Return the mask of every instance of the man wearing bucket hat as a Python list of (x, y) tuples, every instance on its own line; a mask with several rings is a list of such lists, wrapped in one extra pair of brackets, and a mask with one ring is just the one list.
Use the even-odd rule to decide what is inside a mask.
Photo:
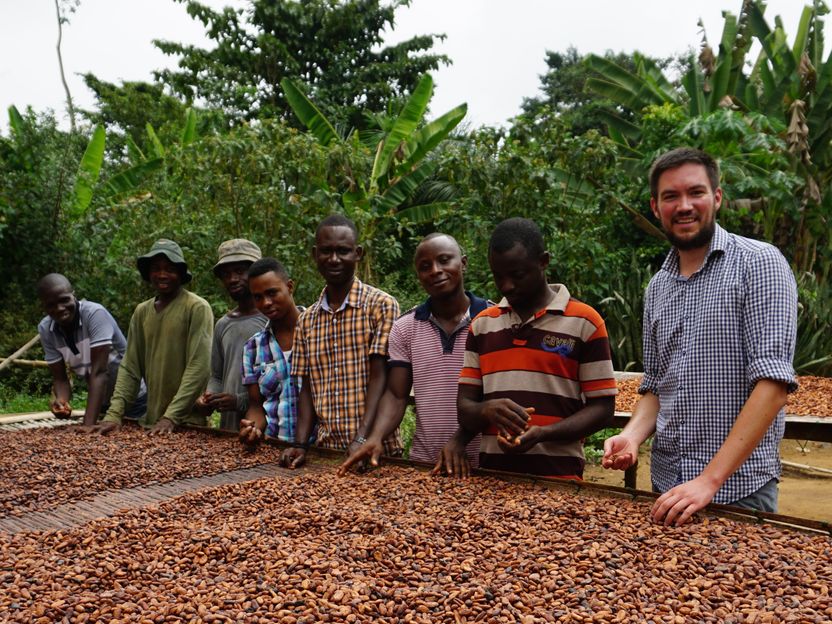
[(182, 287), (192, 279), (179, 244), (167, 239), (158, 239), (150, 251), (137, 259), (137, 267), (143, 279), (152, 286), (156, 296), (136, 306), (129, 328), (126, 353), (122, 360), (109, 410), (96, 430), (102, 434), (119, 428), (126, 408), (134, 401), (143, 378), (147, 387), (147, 413), (140, 423), (150, 428), (152, 433), (169, 433), (179, 424), (205, 424), (205, 417), (193, 409), (196, 400), (206, 386), (210, 373), (210, 357), (213, 317), (209, 303)]
[(214, 329), (211, 357), (211, 375), (207, 389), (197, 400), (196, 408), (204, 414), (217, 410), (221, 413), (221, 428), (237, 431), (248, 406), (248, 394), (242, 383), (241, 360), (245, 343), (267, 325), (268, 319), (258, 311), (248, 286), (247, 269), (262, 256), (260, 248), (254, 243), (245, 239), (233, 239), (222, 242), (218, 249), (218, 261), (212, 271), (220, 280), (231, 298), (237, 305), (218, 321)]

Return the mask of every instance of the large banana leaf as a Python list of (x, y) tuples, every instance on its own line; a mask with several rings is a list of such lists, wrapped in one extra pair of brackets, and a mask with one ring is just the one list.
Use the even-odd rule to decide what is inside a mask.
[(731, 81), (731, 73), (734, 62), (732, 51), (735, 45), (738, 31), (736, 16), (726, 12), (724, 16), (724, 25), (722, 38), (720, 43), (717, 64), (711, 80), (711, 90), (708, 102), (708, 113), (718, 109), (723, 98), (728, 95), (729, 85)]
[(8, 107), (9, 124), (15, 135), (19, 138), (22, 136), (25, 123), (17, 108), (13, 105)]
[(416, 205), (408, 207), (397, 212), (396, 217), (397, 221), (402, 221), (414, 223), (429, 223), (433, 221), (443, 212), (452, 207), (451, 202), (435, 202), (433, 203)]
[(197, 117), (195, 112), (192, 108), (188, 108), (186, 115), (186, 119), (181, 136), (181, 145), (184, 146), (194, 141), (196, 137), (196, 133)]
[(126, 137), (126, 142), (128, 157), (131, 163), (136, 164), (140, 163), (146, 160), (146, 158), (144, 154), (129, 134)]
[(644, 59), (639, 63), (644, 75), (633, 73), (610, 60), (596, 55), (588, 55), (586, 62), (591, 69), (601, 75), (603, 79), (590, 78), (587, 82), (588, 88), (627, 107), (639, 110), (651, 104), (662, 104), (666, 102), (676, 102), (672, 90), (664, 91), (661, 85), (668, 82), (659, 80), (652, 75), (655, 66)]
[(298, 118), (309, 130), (319, 143), (326, 146), (340, 139), (335, 129), (321, 112), (293, 81), (287, 78), (283, 78), (280, 83), (287, 101)]
[(87, 209), (92, 199), (94, 190), (98, 180), (103, 160), (105, 144), (105, 131), (102, 125), (97, 125), (87, 146), (80, 162), (73, 190), (73, 198), (68, 210), (68, 214), (73, 220), (81, 217)]
[(387, 174), (394, 154), (401, 144), (407, 140), (416, 129), (422, 120), (433, 92), (433, 81), (429, 74), (425, 74), (421, 79), (407, 101), (377, 153), (373, 165), (371, 177), (372, 182), (377, 184), (380, 179)]
[(150, 141), (154, 157), (159, 158), (165, 158), (165, 150), (152, 125), (148, 122), (145, 127), (146, 128), (146, 132)]
[(110, 197), (136, 192), (140, 184), (149, 174), (160, 169), (164, 163), (164, 158), (155, 158), (140, 163), (121, 172), (109, 179), (104, 187), (107, 189), (106, 197)]
[(401, 175), (411, 170), (431, 151), (452, 132), (455, 127), (460, 123), (467, 113), (467, 104), (461, 104), (415, 132), (412, 139), (409, 143), (412, 147), (409, 156), (396, 170), (396, 175)]
[(381, 194), (376, 196), (376, 202), (382, 212), (393, 213), (407, 198), (411, 197), (418, 187), (421, 184), (432, 175), (437, 167), (437, 163), (433, 161), (428, 161), (423, 163), (416, 169), (412, 172), (397, 179)]
[(695, 58), (691, 57), (690, 61), (691, 67), (682, 79), (682, 85), (686, 92), (689, 98), (689, 115), (692, 117), (702, 115), (706, 112), (706, 103), (704, 95), (704, 77), (700, 68)]

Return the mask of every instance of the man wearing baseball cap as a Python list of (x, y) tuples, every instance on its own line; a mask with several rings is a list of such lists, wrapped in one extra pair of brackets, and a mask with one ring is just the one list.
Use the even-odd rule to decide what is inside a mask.
[(221, 281), (230, 297), (237, 305), (218, 321), (214, 329), (211, 357), (211, 375), (207, 389), (196, 401), (196, 408), (205, 415), (217, 410), (221, 413), (220, 427), (224, 429), (237, 431), (248, 406), (248, 394), (242, 383), (241, 359), (246, 341), (265, 327), (269, 320), (258, 311), (248, 285), (247, 271), (251, 265), (262, 257), (260, 248), (254, 243), (245, 239), (233, 239), (222, 242), (218, 249), (218, 261), (212, 271)]
[(125, 355), (119, 368), (116, 385), (107, 414), (96, 430), (103, 434), (118, 428), (122, 421), (125, 410), (134, 401), (143, 378), (147, 387), (147, 413), (139, 423), (150, 428), (150, 433), (169, 433), (179, 424), (205, 424), (205, 417), (194, 410), (194, 403), (206, 386), (210, 373), (210, 355), (213, 321), (212, 309), (205, 300), (182, 287), (192, 279), (179, 244), (167, 239), (158, 239), (150, 251), (137, 259), (137, 267), (143, 279), (152, 286), (156, 296), (138, 304), (130, 321)]

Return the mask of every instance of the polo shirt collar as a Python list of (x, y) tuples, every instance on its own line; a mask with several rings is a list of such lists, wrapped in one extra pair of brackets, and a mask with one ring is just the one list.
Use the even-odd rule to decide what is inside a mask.
[(333, 311), (329, 304), (327, 295), (326, 286), (323, 289), (318, 301), (321, 308), (331, 313), (340, 311), (346, 308), (347, 305), (356, 308), (362, 307), (363, 301), (363, 283), (356, 277), (354, 277), (352, 285), (348, 294), (342, 303), (338, 310)]
[[(560, 313), (564, 312), (570, 300), (570, 293), (564, 284), (549, 284), (549, 288), (556, 294), (546, 307), (536, 312), (531, 318), (534, 319), (538, 318), (547, 312)], [(512, 309), (506, 298), (504, 297), (497, 305), (500, 309)]]
[[(715, 224), (715, 230), (702, 266), (706, 266), (711, 259), (713, 255), (723, 255), (728, 248), (731, 240), (729, 233), (718, 224)], [(669, 252), (662, 265), (661, 269), (675, 275), (679, 275), (679, 257), (677, 249), (674, 247)]]
[[(478, 297), (469, 291), (464, 291), (470, 302), (469, 309), (469, 317), (473, 318), (488, 307), (488, 303), (485, 299)], [(431, 299), (429, 296), (424, 302), (415, 308), (414, 315), (415, 319), (421, 321), (428, 321), (432, 315), (431, 308)]]

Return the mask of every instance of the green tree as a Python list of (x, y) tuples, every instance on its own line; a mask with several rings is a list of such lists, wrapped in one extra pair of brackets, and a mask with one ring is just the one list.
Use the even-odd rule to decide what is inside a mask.
[(396, 9), (409, 4), (409, 0), (395, 0), (385, 5), (379, 0), (254, 0), (244, 19), (242, 11), (229, 8), (217, 12), (193, 0), (186, 0), (187, 13), (204, 24), (208, 37), (217, 44), (211, 50), (169, 41), (155, 41), (156, 46), (166, 54), (179, 57), (178, 70), (156, 71), (156, 78), (189, 102), (200, 100), (236, 119), (281, 117), (295, 123), (279, 84), (284, 77), (304, 83), (312, 98), (326, 106), (336, 124), (360, 128), (364, 122), (363, 110), (381, 111), (413, 89), (423, 74), (449, 62), (445, 56), (432, 53), (431, 49), (440, 35), (417, 36), (395, 45), (384, 46), (384, 32), (393, 28)]
[[(606, 134), (607, 130), (606, 116), (616, 110), (625, 119), (632, 120), (633, 114), (628, 111), (620, 111), (616, 102), (607, 98), (600, 97), (587, 89), (587, 80), (593, 76), (593, 72), (587, 65), (585, 56), (580, 54), (575, 47), (570, 46), (565, 52), (547, 51), (545, 59), (548, 71), (540, 76), (540, 95), (524, 99), (522, 107), (525, 115), (532, 118), (541, 118), (551, 114), (560, 118), (573, 134), (580, 135), (592, 128)], [(636, 71), (636, 62), (632, 55), (624, 53), (613, 53), (609, 51), (602, 57), (630, 71)], [(674, 63), (672, 59), (653, 60), (659, 67), (667, 67)]]
[[(779, 243), (797, 272), (812, 271), (825, 280), (832, 272), (832, 243), (827, 215), (832, 214), (832, 141), (832, 58), (823, 58), (823, 16), (829, 12), (824, 2), (817, 0), (805, 7), (791, 46), (779, 18), (772, 29), (764, 17), (765, 4), (757, 0), (744, 0), (738, 17), (725, 11), (722, 37), (716, 54), (704, 38), (699, 59), (692, 59), (679, 89), (655, 65), (642, 57), (633, 72), (603, 57), (591, 56), (588, 61), (598, 75), (587, 83), (592, 92), (611, 99), (634, 117), (632, 121), (610, 114), (607, 127), (633, 172), (642, 171), (657, 151), (676, 146), (682, 136), (692, 144), (710, 149), (722, 162), (726, 182), (742, 194), (734, 195), (726, 208), (750, 214), (751, 234)], [(676, 119), (657, 135), (655, 122), (664, 115), (661, 110), (671, 111)], [(760, 51), (753, 63), (747, 63), (754, 39), (760, 44)], [(725, 115), (726, 110), (739, 113)]]

